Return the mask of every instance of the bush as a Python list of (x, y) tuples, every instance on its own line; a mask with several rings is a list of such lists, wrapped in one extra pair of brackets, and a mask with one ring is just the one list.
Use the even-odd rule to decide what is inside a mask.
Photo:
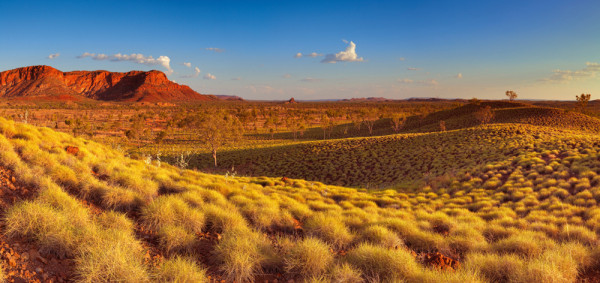
[(143, 250), (141, 244), (132, 236), (117, 230), (106, 230), (101, 232), (81, 246), (75, 259), (75, 273), (79, 282), (149, 282), (149, 276), (142, 261), (143, 257)]
[(511, 253), (525, 257), (535, 257), (541, 254), (544, 250), (554, 246), (554, 242), (546, 238), (544, 233), (538, 232), (524, 231), (518, 234), (515, 234), (507, 238), (498, 241), (492, 245), (493, 250), (499, 253)]
[(191, 254), (196, 246), (197, 242), (195, 234), (191, 233), (184, 228), (180, 226), (170, 225), (165, 225), (158, 230), (159, 246), (168, 254), (175, 252), (186, 254)]
[(318, 276), (322, 275), (333, 261), (333, 255), (330, 251), (329, 247), (319, 239), (309, 237), (302, 240), (295, 245), (285, 257), (285, 267), (287, 272), (300, 274), (305, 277)]
[(593, 246), (597, 244), (597, 236), (595, 232), (586, 228), (587, 227), (570, 225), (565, 225), (559, 235), (559, 238), (564, 241), (573, 241), (581, 243), (587, 245)]
[(141, 210), (141, 218), (144, 224), (149, 228), (158, 232), (162, 227), (169, 226), (180, 226), (191, 233), (200, 233), (204, 227), (205, 221), (204, 215), (200, 210), (191, 208), (191, 207), (176, 195), (169, 195), (160, 197)]
[(340, 283), (358, 283), (363, 282), (360, 270), (358, 270), (351, 265), (346, 263), (337, 264), (331, 269), (330, 274), (331, 282)]
[(403, 239), (407, 246), (414, 250), (419, 251), (445, 250), (448, 248), (446, 243), (444, 241), (443, 237), (438, 234), (423, 231), (418, 228), (415, 223), (410, 222), (398, 219), (389, 219), (382, 222), (384, 224), (390, 229), (400, 235), (401, 239)]
[(516, 282), (516, 279), (521, 277), (521, 275), (524, 271), (525, 262), (519, 257), (513, 254), (501, 255), (491, 254), (473, 253), (468, 255), (464, 264), (464, 269), (469, 269), (474, 270), (485, 277), (490, 282)]
[(260, 236), (253, 232), (247, 229), (239, 229), (226, 232), (220, 242), (215, 247), (215, 254), (220, 263), (220, 269), (224, 274), (226, 280), (230, 281), (245, 282), (252, 281), (257, 274), (262, 270), (261, 265), (264, 259), (263, 255), (260, 252), (259, 246)]
[(373, 225), (365, 228), (361, 231), (361, 235), (360, 239), (367, 242), (377, 245), (380, 245), (389, 248), (395, 248), (402, 247), (403, 243), (401, 239), (393, 232), (382, 226), (378, 225)]
[(210, 204), (202, 207), (202, 211), (204, 212), (206, 218), (207, 224), (207, 229), (217, 233), (225, 233), (229, 231), (238, 230), (242, 229), (247, 228), (247, 224), (245, 220), (241, 214), (233, 207), (229, 207), (225, 208)]
[(343, 247), (349, 244), (352, 240), (353, 236), (338, 216), (336, 217), (322, 213), (317, 213), (307, 219), (303, 227), (307, 235), (317, 237), (332, 245), (337, 248)]
[(64, 213), (46, 203), (26, 201), (18, 204), (10, 208), (5, 217), (6, 229), (6, 233), (8, 237), (23, 236), (35, 241), (39, 244), (42, 251), (52, 253), (61, 256), (70, 255), (74, 255), (78, 245), (82, 243), (82, 234), (86, 233), (85, 229), (92, 229), (89, 224), (82, 227), (76, 227), (73, 222), (77, 217), (76, 215), (72, 220), (69, 214)]
[(419, 266), (411, 254), (406, 251), (401, 249), (395, 250), (391, 250), (378, 246), (367, 243), (362, 243), (348, 253), (345, 259), (348, 263), (361, 270), (366, 280), (372, 282), (388, 282), (408, 280), (414, 276), (419, 272)]
[(206, 277), (205, 270), (200, 268), (193, 259), (182, 257), (175, 257), (164, 261), (158, 270), (154, 273), (153, 279), (158, 282), (170, 282), (185, 283), (208, 282), (208, 278)]

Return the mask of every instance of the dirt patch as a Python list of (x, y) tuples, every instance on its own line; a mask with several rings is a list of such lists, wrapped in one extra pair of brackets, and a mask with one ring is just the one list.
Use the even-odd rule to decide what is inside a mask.
[(63, 282), (74, 281), (73, 274), (74, 263), (72, 259), (64, 258), (59, 258), (52, 255), (44, 254), (40, 254), (37, 246), (20, 239), (6, 239), (2, 236), (0, 239), (0, 257), (6, 278), (6, 282)]
[[(0, 259), (6, 278), (6, 282), (64, 282), (74, 280), (73, 275), (73, 270), (74, 264), (72, 259), (41, 253), (38, 246), (21, 238), (7, 238), (0, 232)], [(3, 216), (6, 212), (6, 210), (19, 201), (27, 200), (33, 198), (35, 191), (23, 186), (17, 182), (13, 172), (5, 167), (0, 166), (0, 211)]]
[(77, 155), (78, 151), (79, 153), (79, 148), (74, 146), (67, 146), (65, 149), (67, 153), (74, 155)]
[(421, 260), (424, 265), (440, 270), (445, 271), (454, 271), (460, 268), (460, 263), (456, 260), (452, 258), (446, 256), (438, 252), (434, 252), (436, 253), (431, 253), (423, 254)]
[(14, 175), (12, 171), (4, 167), (0, 166), (0, 212), (1, 210), (3, 215), (5, 210), (19, 200), (28, 199), (33, 198), (33, 191), (17, 183)]

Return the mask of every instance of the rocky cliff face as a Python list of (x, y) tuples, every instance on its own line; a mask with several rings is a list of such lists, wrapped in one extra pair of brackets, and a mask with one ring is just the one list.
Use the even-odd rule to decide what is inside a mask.
[(58, 97), (74, 100), (88, 98), (97, 100), (112, 101), (166, 102), (171, 101), (199, 101), (214, 100), (214, 98), (200, 94), (185, 85), (180, 85), (169, 80), (164, 73), (155, 70), (146, 72), (140, 71), (133, 71), (125, 73), (102, 71), (83, 71), (63, 72), (48, 66), (32, 66), (0, 72), (0, 97), (15, 98)]

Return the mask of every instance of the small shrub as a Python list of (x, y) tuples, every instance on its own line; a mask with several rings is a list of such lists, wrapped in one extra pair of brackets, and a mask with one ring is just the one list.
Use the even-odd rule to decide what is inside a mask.
[(410, 278), (419, 272), (419, 265), (412, 256), (406, 251), (401, 249), (395, 250), (391, 250), (378, 246), (367, 243), (363, 243), (347, 253), (346, 261), (355, 267), (361, 270), (366, 280), (372, 282), (390, 282), (406, 280)]
[(331, 282), (340, 283), (360, 283), (364, 281), (361, 277), (361, 272), (348, 263), (343, 263), (341, 264), (337, 264), (331, 269), (330, 274)]
[(510, 254), (504, 255), (473, 253), (468, 255), (464, 264), (464, 269), (470, 269), (474, 270), (482, 275), (490, 282), (515, 282), (518, 277), (519, 279), (524, 270), (525, 263), (521, 258), (516, 255)]
[(259, 246), (260, 236), (253, 232), (247, 229), (239, 229), (226, 232), (221, 240), (215, 248), (215, 255), (221, 263), (220, 268), (224, 275), (227, 281), (245, 282), (252, 281), (257, 274), (261, 271), (261, 264), (264, 258), (260, 252)]
[(299, 242), (293, 247), (285, 258), (285, 267), (287, 272), (296, 273), (306, 277), (317, 276), (321, 276), (333, 261), (333, 255), (330, 251), (329, 247), (319, 239), (308, 237)]
[(535, 257), (541, 254), (546, 249), (554, 246), (554, 242), (546, 238), (545, 234), (538, 232), (524, 231), (519, 233), (498, 241), (492, 245), (493, 250), (499, 253), (511, 253), (525, 257)]
[(75, 259), (75, 273), (79, 282), (149, 282), (149, 276), (142, 261), (143, 257), (143, 250), (141, 245), (133, 236), (114, 230), (107, 230), (98, 233), (95, 238), (88, 241), (78, 249), (78, 253)]
[(353, 240), (353, 236), (339, 218), (322, 213), (318, 213), (308, 218), (304, 224), (304, 228), (307, 234), (311, 236), (317, 237), (338, 248), (348, 245)]
[(361, 235), (360, 239), (364, 241), (369, 242), (376, 245), (380, 245), (389, 248), (397, 248), (403, 246), (402, 240), (393, 232), (382, 226), (378, 225), (373, 225), (365, 228), (361, 231)]
[(175, 257), (164, 261), (158, 270), (154, 273), (153, 279), (158, 282), (170, 282), (185, 283), (208, 282), (204, 269), (200, 268), (193, 259), (182, 257)]

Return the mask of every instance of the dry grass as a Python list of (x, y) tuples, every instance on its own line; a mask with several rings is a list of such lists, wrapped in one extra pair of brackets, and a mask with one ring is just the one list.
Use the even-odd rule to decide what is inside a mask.
[(297, 242), (295, 245), (285, 257), (285, 267), (287, 272), (299, 274), (305, 277), (315, 277), (323, 275), (334, 259), (334, 257), (330, 250), (329, 246), (320, 240), (318, 239), (309, 237)]
[(209, 282), (204, 269), (200, 268), (194, 260), (182, 257), (176, 257), (165, 260), (160, 268), (157, 270), (152, 279), (158, 282), (171, 282), (184, 283)]
[[(7, 210), (4, 219), (6, 234), (11, 237), (25, 237), (48, 252), (75, 257), (76, 274), (81, 281), (129, 281), (142, 282), (159, 278), (179, 278), (192, 281), (202, 277), (202, 268), (193, 265), (208, 255), (196, 252), (200, 232), (220, 237), (213, 247), (217, 272), (229, 281), (250, 282), (260, 273), (306, 274), (305, 280), (350, 282), (399, 280), (424, 282), (531, 281), (573, 281), (583, 270), (600, 267), (600, 253), (596, 249), (600, 224), (600, 212), (594, 209), (593, 201), (600, 201), (599, 153), (600, 138), (596, 135), (521, 125), (493, 125), (433, 134), (426, 138), (448, 141), (445, 159), (467, 159), (460, 169), (440, 178), (432, 176), (414, 190), (373, 190), (346, 188), (314, 182), (264, 177), (227, 177), (180, 169), (164, 164), (159, 167), (126, 157), (120, 152), (95, 143), (27, 125), (22, 125), (0, 119), (0, 151), (0, 164), (13, 170), (18, 182), (36, 191), (31, 199), (19, 202)], [(134, 231), (141, 227), (156, 232), (162, 252), (170, 258), (162, 274), (142, 264), (141, 245)], [(451, 275), (425, 268), (409, 254), (408, 249), (420, 252), (458, 253), (463, 260), (463, 269)], [(429, 158), (407, 157), (418, 171), (425, 167), (449, 169), (436, 150), (424, 143), (419, 153)], [(467, 150), (460, 146), (471, 135), (488, 142)], [(66, 145), (79, 146), (80, 154), (73, 156), (63, 152)], [(98, 215), (82, 204), (83, 199), (104, 210)], [(363, 160), (377, 159), (367, 151), (356, 150)], [(427, 135), (401, 135), (393, 138), (403, 140)], [(488, 151), (486, 145), (497, 144), (502, 151)], [(335, 251), (348, 251), (346, 257), (330, 252), (329, 245)], [(468, 155), (480, 155), (481, 159), (468, 159)], [(311, 258), (326, 258), (326, 264)], [(441, 160), (427, 165), (425, 160)], [(297, 237), (304, 231), (305, 238)]]

